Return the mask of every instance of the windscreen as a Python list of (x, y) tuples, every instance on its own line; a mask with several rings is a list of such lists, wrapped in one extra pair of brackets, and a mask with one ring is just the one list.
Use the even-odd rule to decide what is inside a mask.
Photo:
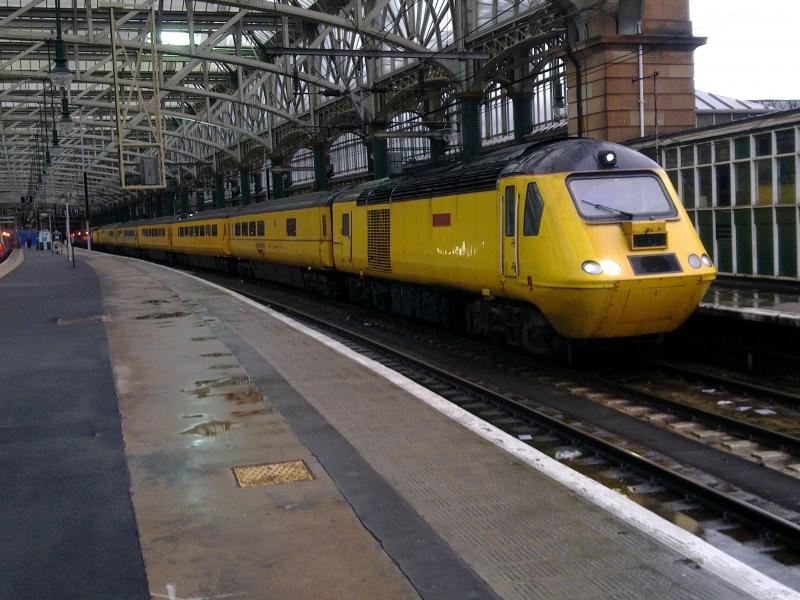
[(576, 177), (568, 179), (568, 186), (580, 214), (587, 219), (592, 220), (627, 219), (657, 217), (668, 217), (677, 215), (675, 208), (657, 177), (649, 174), (628, 174), (628, 175)]

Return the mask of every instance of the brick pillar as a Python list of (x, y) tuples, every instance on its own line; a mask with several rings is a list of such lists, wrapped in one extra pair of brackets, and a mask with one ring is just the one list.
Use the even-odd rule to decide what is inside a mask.
[[(667, 2), (645, 2), (641, 34), (618, 34), (616, 11), (598, 10), (589, 12), (587, 39), (572, 46), (572, 55), (579, 62), (582, 85), (583, 136), (623, 142), (640, 136), (639, 97), (639, 83), (632, 80), (640, 77), (638, 64), (640, 43), (643, 50), (643, 76), (649, 78), (644, 80), (645, 135), (653, 135), (655, 131), (655, 102), (653, 90), (653, 73), (658, 71), (657, 84), (658, 125), (660, 135), (695, 127), (693, 51), (706, 40), (692, 36), (688, 0), (671, 0)], [(569, 135), (578, 134), (578, 121), (576, 64), (566, 56), (569, 110)]]

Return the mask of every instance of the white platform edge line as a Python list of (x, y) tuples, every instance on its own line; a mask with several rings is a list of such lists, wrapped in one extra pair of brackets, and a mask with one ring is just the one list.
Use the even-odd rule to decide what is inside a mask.
[(19, 248), (14, 248), (11, 253), (0, 265), (0, 278), (7, 276), (17, 268), (24, 262), (25, 254), (23, 249)]
[(171, 271), (223, 292), (244, 303), (269, 315), (383, 377), (471, 431), (568, 488), (582, 497), (696, 563), (702, 568), (716, 575), (732, 586), (760, 600), (800, 600), (800, 593), (760, 572), (614, 491), (560, 463), (541, 452), (453, 404), (444, 398), (391, 369), (350, 349), (329, 337), (306, 326), (291, 318), (224, 287), (196, 276), (160, 264), (133, 258), (135, 260)]

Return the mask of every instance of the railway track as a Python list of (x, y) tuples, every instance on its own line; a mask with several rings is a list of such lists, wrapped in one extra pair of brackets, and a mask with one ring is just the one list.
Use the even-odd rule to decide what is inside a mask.
[[(663, 447), (653, 448), (610, 427), (607, 416), (596, 421), (587, 416), (581, 417), (561, 409), (558, 397), (549, 405), (541, 403), (535, 392), (540, 389), (537, 384), (527, 391), (503, 387), (487, 375), (485, 368), (471, 369), (471, 377), (433, 361), (430, 352), (416, 352), (376, 339), (377, 323), (383, 316), (367, 316), (352, 307), (343, 310), (350, 318), (329, 319), (320, 317), (316, 309), (302, 310), (288, 301), (279, 301), (275, 294), (259, 292), (253, 284), (234, 285), (228, 280), (226, 286), (327, 332), (349, 346), (385, 364), (509, 433), (630, 496), (665, 516), (675, 509), (688, 514), (703, 513), (701, 527), (724, 531), (745, 527), (763, 536), (755, 544), (755, 552), (765, 552), (789, 563), (800, 562), (800, 502), (791, 502), (798, 499), (799, 481), (772, 472), (772, 484), (761, 485), (768, 471), (751, 462), (749, 471), (736, 477), (709, 475), (703, 467), (707, 460), (686, 461), (674, 459)], [(734, 429), (742, 436), (760, 436), (764, 443), (797, 449), (797, 439), (715, 416), (717, 426)], [(506, 373), (523, 374), (530, 371), (529, 361), (504, 355), (506, 363), (499, 367)], [(559, 389), (556, 395), (576, 397), (574, 383), (559, 381), (559, 377), (549, 374), (544, 378)], [(733, 463), (733, 468), (747, 469), (746, 461), (718, 452), (711, 464)], [(708, 419), (707, 415), (698, 411), (686, 411), (687, 418)], [(738, 485), (753, 476), (757, 477), (749, 489)], [(696, 451), (700, 443), (686, 440), (684, 444)], [(764, 498), (753, 492), (753, 488), (767, 492)], [(448, 342), (439, 342), (440, 350), (449, 346)], [(687, 451), (679, 449), (677, 454), (685, 458)], [(751, 534), (741, 533), (738, 537), (753, 538)], [(670, 405), (668, 409), (677, 411), (680, 407)], [(664, 401), (653, 397), (651, 403)], [(481, 354), (466, 349), (467, 354)], [(596, 387), (609, 383), (595, 382)]]

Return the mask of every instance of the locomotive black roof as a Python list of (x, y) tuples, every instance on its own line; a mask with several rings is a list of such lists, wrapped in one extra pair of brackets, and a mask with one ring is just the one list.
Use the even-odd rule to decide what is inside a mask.
[[(661, 168), (655, 162), (636, 151), (618, 144), (585, 138), (564, 140), (518, 145), (491, 152), (468, 163), (454, 166), (434, 167), (424, 172), (400, 177), (365, 183), (341, 192), (334, 202), (352, 201), (355, 196), (358, 205), (367, 205), (438, 196), (494, 190), (500, 177), (519, 174), (539, 175), (563, 172), (610, 170), (653, 169)], [(600, 167), (598, 154), (612, 150), (617, 156), (616, 166), (609, 168)]]
[[(103, 227), (130, 227), (142, 224), (201, 221), (216, 218), (234, 218), (254, 214), (287, 210), (329, 206), (334, 202), (356, 201), (359, 206), (496, 189), (498, 179), (510, 175), (539, 175), (557, 173), (625, 170), (660, 169), (659, 165), (641, 153), (620, 144), (585, 138), (571, 139), (516, 145), (485, 154), (468, 163), (451, 166), (432, 167), (426, 171), (398, 177), (363, 182), (339, 191), (319, 191), (237, 207), (224, 208), (198, 212), (187, 218), (163, 217), (158, 219), (114, 224)], [(598, 154), (613, 150), (617, 158), (615, 166), (603, 168), (599, 163)]]

